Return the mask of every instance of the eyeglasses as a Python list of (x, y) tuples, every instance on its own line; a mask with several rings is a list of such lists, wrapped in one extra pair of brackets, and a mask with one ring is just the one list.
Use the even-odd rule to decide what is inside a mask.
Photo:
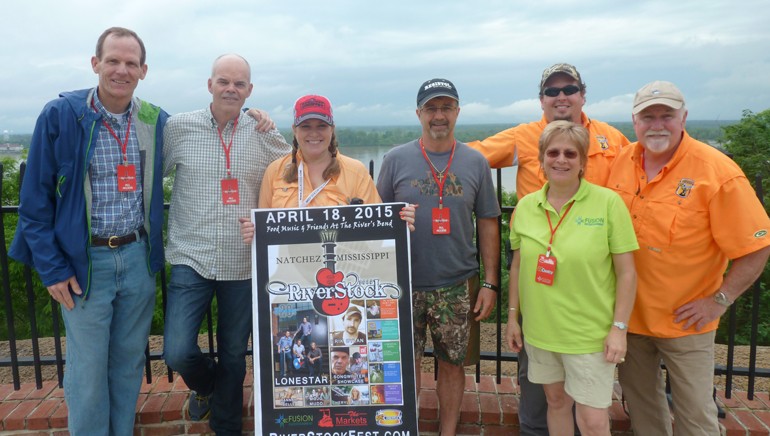
[(558, 158), (562, 153), (566, 159), (574, 159), (578, 157), (578, 151), (568, 149), (563, 151), (555, 149), (550, 149), (545, 152), (546, 156), (550, 158)]
[(420, 109), (430, 115), (434, 115), (439, 112), (447, 114), (454, 112), (458, 106), (449, 105), (445, 105), (440, 107), (434, 106), (424, 106)]
[(567, 96), (572, 95), (580, 91), (580, 87), (573, 85), (569, 85), (561, 88), (555, 87), (548, 87), (543, 90), (543, 94), (549, 97), (556, 97), (562, 92)]

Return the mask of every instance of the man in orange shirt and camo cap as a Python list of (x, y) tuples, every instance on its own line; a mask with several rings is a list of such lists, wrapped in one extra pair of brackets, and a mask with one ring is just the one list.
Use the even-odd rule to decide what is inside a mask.
[[(469, 146), (481, 152), (494, 169), (518, 165), (516, 195), (520, 199), (527, 194), (541, 189), (546, 180), (538, 156), (538, 142), (543, 131), (550, 122), (557, 120), (565, 120), (580, 124), (589, 130), (590, 138), (585, 177), (587, 181), (601, 186), (605, 186), (612, 162), (623, 147), (629, 144), (628, 139), (618, 130), (606, 123), (589, 118), (582, 110), (585, 103), (586, 86), (574, 65), (558, 63), (544, 69), (539, 86), (539, 96), (543, 113), (541, 120), (517, 125), (480, 141), (468, 142)], [(521, 395), (519, 414), (521, 435), (538, 436), (548, 435), (547, 422), (547, 405), (542, 386), (529, 382), (527, 377), (528, 361), (526, 353), (522, 350), (519, 354), (519, 372), (518, 379)], [(514, 312), (508, 316), (517, 316)]]
[[(624, 364), (619, 365), (620, 384), (627, 399), (634, 433), (641, 435), (672, 435), (672, 427), (659, 362), (663, 359), (670, 377), (677, 435), (719, 435), (716, 406), (712, 398), (713, 386), (714, 339), (720, 316), (760, 275), (770, 254), (770, 220), (741, 169), (720, 151), (689, 136), (685, 129), (687, 114), (684, 96), (671, 82), (656, 81), (646, 85), (635, 94), (632, 122), (639, 141), (624, 149), (615, 161), (606, 185), (620, 194), (630, 211), (641, 250), (634, 252), (638, 277), (637, 300), (629, 322), (628, 349)], [(730, 270), (722, 276), (731, 260)]]
[(557, 63), (543, 71), (539, 88), (539, 97), (543, 111), (541, 120), (517, 125), (480, 141), (469, 142), (468, 145), (482, 153), (488, 160), (492, 168), (501, 168), (518, 165), (516, 194), (519, 199), (529, 193), (539, 190), (544, 185), (546, 180), (538, 158), (538, 141), (547, 124), (555, 120), (567, 120), (584, 126), (589, 130), (590, 138), (585, 180), (600, 186), (605, 186), (611, 163), (622, 147), (629, 144), (628, 139), (618, 130), (606, 123), (591, 119), (582, 111), (585, 101), (586, 86), (576, 68), (572, 65), (564, 63)]

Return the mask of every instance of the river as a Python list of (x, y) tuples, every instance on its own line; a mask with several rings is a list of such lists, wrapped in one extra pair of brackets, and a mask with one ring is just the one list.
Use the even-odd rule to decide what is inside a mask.
[[(384, 155), (393, 147), (381, 146), (369, 146), (347, 147), (341, 146), (342, 153), (349, 157), (359, 160), (368, 168), (370, 160), (374, 162), (374, 178), (376, 180)], [(502, 186), (506, 191), (515, 191), (517, 167), (513, 167), (503, 169), (501, 174)], [(492, 170), (492, 175), (493, 181), (496, 185), (496, 170)]]

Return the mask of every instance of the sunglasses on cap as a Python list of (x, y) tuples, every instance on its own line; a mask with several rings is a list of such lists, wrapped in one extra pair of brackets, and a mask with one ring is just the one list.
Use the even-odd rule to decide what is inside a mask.
[(549, 97), (556, 97), (562, 92), (567, 96), (572, 95), (580, 91), (580, 87), (573, 85), (569, 85), (561, 88), (555, 87), (548, 87), (543, 90), (543, 94)]

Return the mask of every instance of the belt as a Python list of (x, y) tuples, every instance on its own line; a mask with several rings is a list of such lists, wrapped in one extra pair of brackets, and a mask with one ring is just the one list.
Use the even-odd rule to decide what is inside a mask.
[(132, 242), (138, 241), (141, 237), (146, 236), (146, 232), (143, 226), (142, 228), (126, 235), (120, 236), (111, 236), (106, 238), (92, 237), (91, 240), (91, 246), (98, 247), (106, 246), (113, 249)]

